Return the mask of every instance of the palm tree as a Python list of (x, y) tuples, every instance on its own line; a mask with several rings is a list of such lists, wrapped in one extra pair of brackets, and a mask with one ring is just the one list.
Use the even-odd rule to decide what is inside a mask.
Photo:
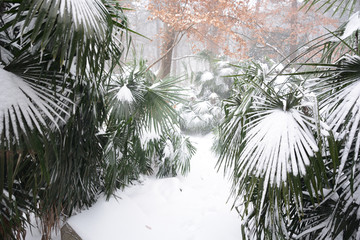
[(101, 138), (96, 135), (98, 126), (102, 124), (105, 111), (103, 99), (104, 92), (101, 85), (111, 72), (124, 50), (120, 40), (126, 26), (126, 22), (120, 7), (99, 0), (87, 1), (68, 1), (1, 1), (2, 10), (1, 15), (1, 77), (0, 144), (0, 187), (1, 211), (0, 220), (1, 224), (0, 233), (3, 239), (18, 238), (28, 220), (24, 217), (32, 212), (41, 217), (44, 224), (44, 236), (48, 238), (49, 230), (59, 218), (60, 213), (69, 214), (75, 209), (90, 205), (95, 201), (101, 179), (95, 177), (99, 167), (102, 151), (99, 145)]
[[(266, 67), (262, 64), (252, 63), (242, 69), (243, 73), (236, 80), (236, 92), (224, 105), (226, 116), (219, 128), (216, 149), (219, 153), (219, 165), (224, 165), (226, 171), (231, 170), (233, 181), (233, 194), (238, 198), (234, 205), (243, 218), (243, 234), (246, 239), (358, 239), (360, 235), (359, 227), (360, 221), (359, 215), (360, 171), (359, 157), (360, 143), (360, 94), (359, 88), (360, 72), (358, 28), (351, 28), (355, 23), (358, 15), (353, 15), (348, 22), (337, 30), (313, 41), (309, 49), (300, 55), (296, 59), (306, 59), (305, 63), (299, 64), (292, 63), (278, 72), (279, 66)], [(319, 61), (315, 57), (318, 52), (323, 53)], [(311, 59), (320, 63), (310, 63)]]
[[(170, 135), (171, 123), (178, 118), (171, 106), (172, 102), (179, 99), (175, 95), (178, 90), (175, 86), (176, 81), (153, 82), (144, 72), (129, 76), (123, 75), (118, 85), (113, 82), (114, 69), (124, 67), (120, 60), (128, 41), (127, 20), (118, 2), (101, 0), (21, 1), (3, 0), (1, 4), (0, 59), (1, 63), (0, 98), (0, 239), (19, 239), (24, 233), (25, 226), (30, 223), (29, 214), (34, 213), (42, 222), (43, 239), (49, 239), (51, 228), (58, 226), (60, 217), (71, 216), (72, 212), (91, 206), (96, 200), (100, 192), (105, 192), (109, 197), (116, 189), (126, 186), (140, 174), (152, 172), (150, 150), (141, 145), (140, 136), (142, 124), (148, 128), (153, 127), (161, 136)], [(194, 150), (188, 140), (182, 139), (188, 143), (187, 153), (179, 154), (176, 147), (171, 167), (184, 173), (188, 170), (188, 162)], [(158, 146), (157, 153), (159, 158), (163, 157), (164, 146)], [(129, 90), (133, 97), (124, 102), (123, 96), (130, 97)], [(161, 128), (166, 129), (162, 135)]]
[(174, 176), (180, 173), (184, 175), (190, 170), (190, 159), (196, 150), (187, 137), (183, 136), (180, 131), (178, 113), (175, 111), (174, 104), (183, 101), (179, 92), (183, 91), (177, 85), (182, 79), (170, 79), (159, 80), (153, 73), (146, 71), (145, 61), (139, 59), (139, 62), (134, 62), (132, 66), (127, 66), (123, 73), (113, 78), (107, 86), (106, 103), (108, 115), (104, 130), (111, 140), (108, 141), (105, 148), (105, 168), (106, 175), (105, 180), (107, 188), (105, 192), (109, 197), (116, 188), (123, 187), (133, 180), (137, 180), (140, 174), (152, 174), (154, 165), (158, 168), (156, 175), (159, 177)]

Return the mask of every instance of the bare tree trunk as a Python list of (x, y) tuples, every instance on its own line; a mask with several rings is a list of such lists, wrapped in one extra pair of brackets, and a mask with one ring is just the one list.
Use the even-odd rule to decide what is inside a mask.
[(166, 77), (170, 74), (172, 62), (173, 48), (173, 46), (175, 42), (175, 37), (176, 35), (174, 30), (170, 28), (166, 23), (164, 28), (165, 32), (163, 43), (161, 49), (161, 55), (165, 55), (163, 59), (161, 60), (160, 67), (158, 74), (158, 78), (162, 79)]
[(218, 55), (219, 53), (219, 49), (218, 45), (214, 41), (212, 37), (212, 36), (216, 37), (218, 33), (218, 28), (214, 26), (212, 26), (209, 31), (209, 35), (206, 40), (206, 44), (209, 51), (215, 55)]

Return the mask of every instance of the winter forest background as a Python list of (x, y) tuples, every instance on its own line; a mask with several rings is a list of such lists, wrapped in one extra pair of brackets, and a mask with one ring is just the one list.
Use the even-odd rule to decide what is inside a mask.
[[(223, 186), (239, 219), (239, 239), (360, 239), (360, 59), (359, 54), (360, 0), (236, 0), (232, 1), (194, 0), (166, 0), (122, 1), (94, 0), (1, 0), (0, 5), (0, 193), (0, 239), (28, 239), (32, 229), (39, 228), (41, 240), (51, 239), (58, 229), (98, 202), (112, 201), (129, 189), (134, 189), (144, 183), (156, 187), (161, 181), (146, 177), (162, 178), (167, 190), (159, 192), (166, 195), (173, 186), (187, 194), (183, 186), (195, 186), (194, 182), (179, 185), (179, 175), (192, 179), (191, 170), (208, 169), (205, 159), (213, 156), (199, 144), (197, 156), (194, 140), (210, 144), (218, 159), (211, 167), (231, 180), (231, 187)], [(223, 181), (214, 176), (212, 184)]]

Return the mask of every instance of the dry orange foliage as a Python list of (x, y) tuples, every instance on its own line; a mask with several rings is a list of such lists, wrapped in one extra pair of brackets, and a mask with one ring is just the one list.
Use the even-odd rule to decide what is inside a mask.
[[(168, 29), (170, 28), (172, 32), (185, 32), (191, 38), (204, 44), (208, 50), (238, 58), (246, 58), (255, 54), (256, 49), (266, 50), (269, 56), (272, 54), (283, 57), (289, 53), (289, 46), (296, 46), (301, 42), (307, 41), (311, 38), (325, 32), (324, 26), (329, 27), (337, 22), (314, 12), (309, 12), (299, 11), (300, 3), (298, 4), (296, 0), (150, 0), (148, 8), (151, 13), (153, 19), (158, 18), (166, 24)], [(164, 33), (165, 38), (169, 37)]]

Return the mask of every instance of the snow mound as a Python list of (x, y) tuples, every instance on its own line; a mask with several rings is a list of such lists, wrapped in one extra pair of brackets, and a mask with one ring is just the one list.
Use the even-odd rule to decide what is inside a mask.
[(235, 71), (231, 68), (223, 68), (222, 70), (221, 68), (219, 75), (222, 76), (228, 76), (233, 74), (234, 72)]
[(201, 81), (204, 82), (208, 81), (214, 78), (214, 77), (213, 73), (207, 71), (203, 73), (201, 77)]
[(203, 114), (209, 112), (211, 108), (211, 104), (210, 103), (206, 101), (201, 101), (203, 102), (199, 102), (194, 105), (194, 110), (199, 114)]
[(70, 218), (68, 222), (84, 240), (94, 240), (103, 239), (114, 240), (118, 239), (127, 240), (217, 240), (221, 239), (232, 240), (241, 240), (241, 221), (236, 212), (231, 210), (232, 199), (227, 202), (230, 191), (230, 184), (223, 177), (222, 172), (218, 173), (214, 170), (216, 159), (210, 151), (210, 147), (212, 143), (212, 134), (204, 137), (192, 137), (191, 141), (198, 142), (197, 148), (198, 150), (191, 163), (191, 171), (187, 178), (181, 177), (157, 179), (148, 176), (143, 183), (127, 188), (123, 191), (117, 192), (117, 198), (113, 197), (108, 202), (103, 197), (90, 209)]

